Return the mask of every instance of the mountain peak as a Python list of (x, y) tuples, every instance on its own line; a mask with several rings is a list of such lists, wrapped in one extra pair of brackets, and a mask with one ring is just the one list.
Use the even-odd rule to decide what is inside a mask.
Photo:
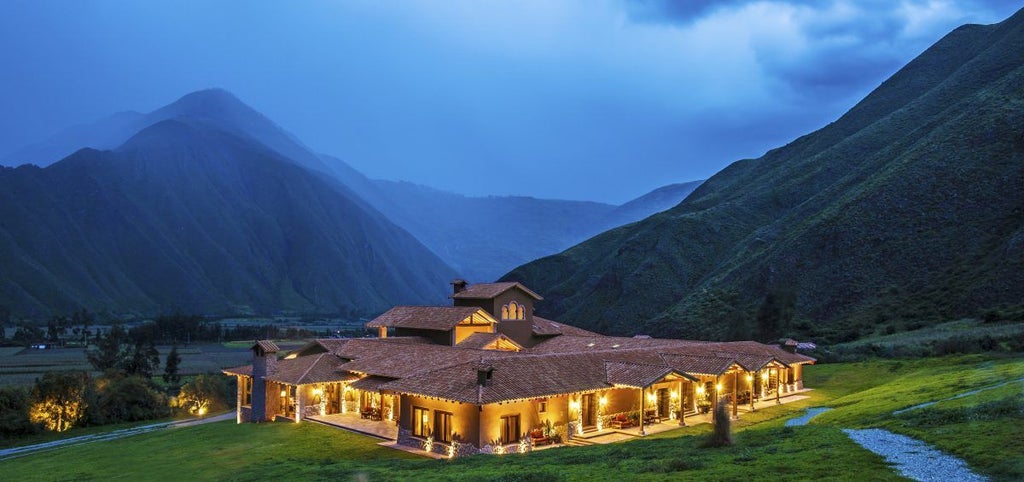
[(219, 88), (211, 88), (193, 92), (185, 95), (174, 102), (158, 110), (181, 115), (218, 118), (227, 117), (232, 117), (240, 113), (261, 115), (229, 91)]

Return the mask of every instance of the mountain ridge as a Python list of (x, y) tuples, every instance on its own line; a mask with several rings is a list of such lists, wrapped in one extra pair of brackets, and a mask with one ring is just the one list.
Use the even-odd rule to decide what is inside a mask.
[(990, 26), (966, 26), (956, 29), (903, 68), (836, 121), (756, 159), (737, 161), (699, 186), (681, 205), (636, 224), (613, 230), (558, 255), (516, 268), (502, 279), (522, 281), (546, 294), (547, 302), (538, 312), (581, 326), (616, 333), (647, 333), (665, 336), (735, 338), (758, 334), (757, 320), (779, 300), (791, 300), (789, 326), (760, 333), (762, 338), (787, 333), (835, 342), (882, 329), (898, 329), (963, 316), (1022, 299), (1021, 256), (993, 256), (1013, 248), (1024, 223), (1024, 202), (1021, 198), (1024, 119), (1020, 114), (1024, 59), (1018, 46), (1024, 43), (1024, 14), (1019, 12), (1006, 21)]
[(0, 294), (19, 315), (39, 316), (86, 307), (92, 310), (130, 316), (144, 316), (177, 310), (208, 314), (326, 313), (352, 317), (369, 315), (395, 304), (443, 301), (445, 284), (454, 273), (415, 239), (380, 216), (364, 211), (360, 204), (272, 149), (202, 123), (163, 120), (144, 129), (113, 151), (84, 149), (46, 168), (27, 166), (0, 171), (4, 201), (0, 213), (0, 258), (8, 269), (0, 275)]

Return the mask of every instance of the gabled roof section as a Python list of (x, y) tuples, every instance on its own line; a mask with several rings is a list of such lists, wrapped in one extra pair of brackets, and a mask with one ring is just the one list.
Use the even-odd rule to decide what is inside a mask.
[(477, 307), (399, 306), (391, 309), (366, 324), (366, 328), (387, 327), (396, 327), (440, 331), (449, 331), (462, 322), (470, 318), (473, 323), (498, 323), (495, 319), (482, 309)]
[(282, 360), (278, 361), (276, 371), (272, 374), (267, 375), (267, 380), (293, 385), (346, 381), (357, 379), (356, 376), (337, 369), (343, 361), (331, 353), (321, 353), (321, 354)]
[(725, 373), (734, 365), (739, 365), (734, 358), (714, 355), (680, 354), (662, 353), (661, 357), (666, 365), (677, 371), (685, 373), (720, 376)]
[(394, 378), (375, 376), (368, 376), (358, 379), (349, 385), (350, 388), (366, 391), (376, 392), (380, 390), (383, 385), (395, 380)]
[(457, 299), (492, 299), (513, 288), (518, 288), (539, 302), (544, 298), (518, 282), (500, 282), (498, 283), (481, 283), (468, 286), (463, 290), (457, 293), (450, 295), (450, 298)]
[(607, 381), (610, 385), (638, 388), (647, 388), (670, 375), (674, 375), (692, 380), (696, 379), (686, 374), (665, 366), (616, 362), (606, 362), (605, 366)]
[(525, 348), (505, 335), (500, 333), (473, 333), (455, 345), (458, 348), (468, 348), (490, 350), (521, 351)]
[(276, 344), (269, 340), (259, 340), (249, 349), (259, 349), (263, 353), (275, 353), (281, 350)]

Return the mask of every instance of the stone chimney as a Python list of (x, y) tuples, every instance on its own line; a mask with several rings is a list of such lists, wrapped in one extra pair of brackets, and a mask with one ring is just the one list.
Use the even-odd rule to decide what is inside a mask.
[(253, 378), (251, 404), (251, 422), (267, 421), (270, 415), (268, 409), (268, 391), (266, 377), (276, 371), (278, 347), (273, 342), (266, 340), (259, 340), (251, 347), (253, 367), (252, 374)]
[(493, 374), (494, 368), (489, 366), (481, 366), (477, 368), (478, 375), (477, 382), (480, 387), (489, 385)]
[(467, 288), (468, 284), (467, 280), (459, 279), (455, 279), (450, 283), (453, 287), (453, 294), (457, 294), (463, 291)]

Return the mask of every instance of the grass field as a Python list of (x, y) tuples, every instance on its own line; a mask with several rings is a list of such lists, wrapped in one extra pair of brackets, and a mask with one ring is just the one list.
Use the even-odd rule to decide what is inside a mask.
[[(1024, 377), (1024, 359), (1017, 357), (960, 356), (948, 358), (821, 365), (807, 368), (806, 385), (815, 388), (810, 399), (746, 414), (735, 425), (735, 446), (722, 449), (700, 448), (709, 425), (692, 426), (626, 443), (599, 446), (551, 449), (528, 455), (478, 456), (455, 460), (429, 460), (376, 445), (377, 440), (311, 423), (236, 424), (227, 422), (150, 434), (67, 449), (3, 462), (3, 474), (7, 479), (86, 480), (132, 479), (161, 480), (266, 480), (270, 479), (393, 480), (663, 480), (667, 478), (710, 480), (899, 480), (878, 456), (860, 448), (841, 432), (841, 428), (875, 426), (917, 437), (965, 459), (974, 470), (1003, 481), (1024, 479), (1020, 431), (1024, 426), (1024, 401), (1020, 381), (894, 416), (892, 411)], [(809, 406), (835, 407), (803, 427), (783, 427), (783, 422)]]

